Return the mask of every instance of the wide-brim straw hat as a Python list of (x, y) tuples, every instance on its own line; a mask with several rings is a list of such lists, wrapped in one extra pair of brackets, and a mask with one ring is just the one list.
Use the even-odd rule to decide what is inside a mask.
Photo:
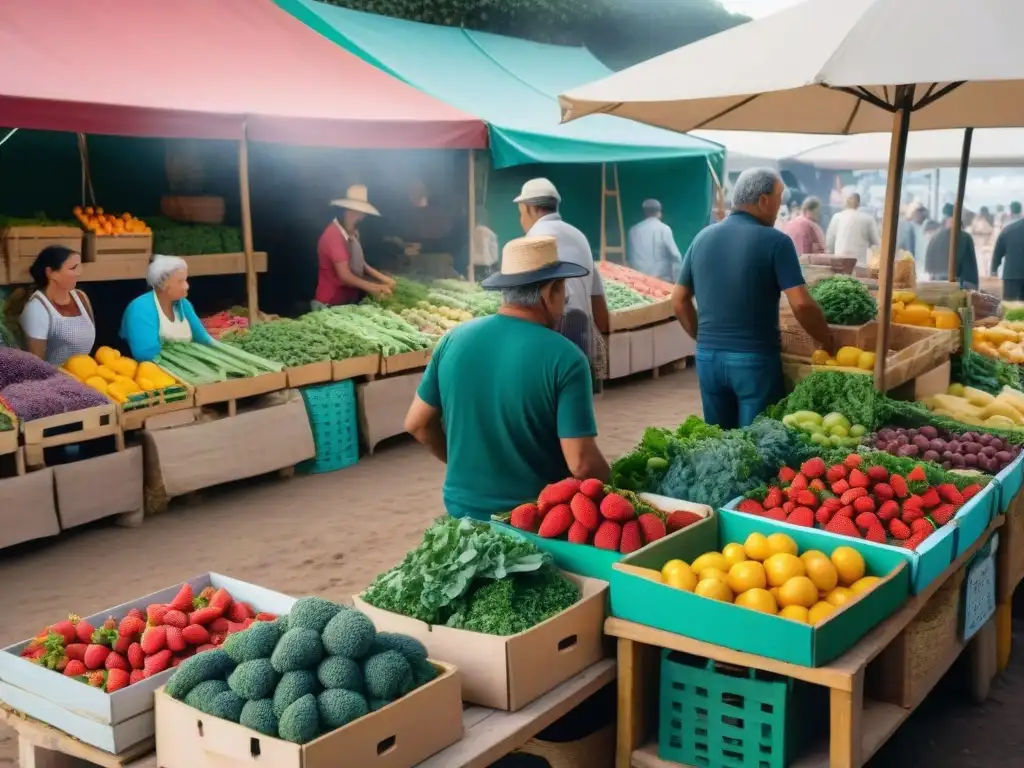
[(518, 238), (510, 241), (503, 248), (500, 271), (483, 280), (482, 286), (489, 290), (500, 290), (564, 279), (583, 277), (589, 274), (589, 270), (577, 264), (559, 260), (556, 239), (550, 236)]
[(362, 185), (352, 185), (347, 189), (345, 198), (332, 200), (330, 205), (355, 211), (374, 216), (380, 216), (379, 211), (372, 205), (368, 201), (368, 192), (366, 186)]

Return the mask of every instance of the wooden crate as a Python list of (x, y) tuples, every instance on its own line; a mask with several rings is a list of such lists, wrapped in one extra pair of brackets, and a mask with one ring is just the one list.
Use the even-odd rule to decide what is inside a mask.
[(389, 375), (400, 372), (418, 369), (426, 366), (429, 361), (432, 354), (433, 349), (427, 349), (390, 356), (386, 356), (381, 358), (381, 374), (385, 375)]
[(43, 451), (48, 448), (79, 443), (111, 436), (115, 438), (117, 450), (124, 450), (123, 434), (118, 417), (118, 407), (113, 403), (23, 422), (23, 430), (26, 461), (29, 467), (44, 467)]
[[(802, 328), (790, 310), (780, 309), (780, 333), (783, 353), (808, 358), (820, 345)], [(829, 325), (837, 346), (853, 346), (867, 350), (874, 349), (874, 331), (877, 326), (875, 320), (860, 326)]]
[(376, 354), (347, 359), (332, 361), (332, 381), (338, 381), (365, 376), (374, 376), (381, 372), (381, 356)]
[(116, 235), (99, 235), (87, 231), (84, 238), (83, 261), (91, 263), (116, 262), (124, 262), (148, 264), (153, 253), (153, 237), (151, 233), (128, 233)]
[(332, 362), (328, 360), (285, 369), (288, 387), (295, 388), (332, 381)]
[(29, 269), (39, 252), (49, 246), (63, 246), (80, 253), (83, 249), (82, 230), (76, 227), (64, 226), (13, 226), (0, 231), (0, 246), (3, 256), (0, 266), (0, 274), (5, 275), (7, 282), (14, 284), (32, 282)]
[[(225, 253), (223, 254), (211, 254), (182, 256), (188, 265), (189, 277), (196, 277), (210, 275), (233, 274), (245, 274), (245, 253)], [(265, 273), (268, 268), (268, 256), (266, 252), (254, 251), (253, 256), (254, 266), (256, 273)]]
[(127, 431), (143, 429), (148, 418), (162, 414), (192, 408), (195, 404), (195, 390), (191, 385), (179, 381), (176, 385), (159, 390), (133, 394), (127, 402), (118, 404), (121, 429)]
[(661, 301), (636, 307), (609, 313), (609, 331), (614, 331), (635, 329), (661, 322), (674, 316), (671, 299), (666, 299)]
[(283, 371), (262, 374), (250, 377), (231, 379), (225, 381), (195, 386), (195, 406), (201, 406), (222, 403), (226, 403), (228, 407), (228, 415), (235, 415), (238, 401), (244, 399), (282, 390), (287, 388), (287, 374)]

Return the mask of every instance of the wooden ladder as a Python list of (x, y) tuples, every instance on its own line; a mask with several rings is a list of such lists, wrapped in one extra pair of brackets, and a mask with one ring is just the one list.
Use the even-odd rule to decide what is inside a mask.
[[(626, 264), (626, 255), (625, 251), (626, 235), (624, 226), (620, 188), (617, 164), (612, 164), (612, 177), (614, 188), (609, 188), (607, 163), (602, 163), (601, 229), (600, 246), (600, 261), (606, 261), (609, 254), (619, 254), (622, 265)], [(609, 245), (607, 234), (607, 214), (608, 198), (614, 198), (618, 229), (618, 245)]]

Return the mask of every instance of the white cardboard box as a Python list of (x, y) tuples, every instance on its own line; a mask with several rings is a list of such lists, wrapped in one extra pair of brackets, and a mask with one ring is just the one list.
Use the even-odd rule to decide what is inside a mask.
[(53, 468), (58, 512), (62, 530), (67, 529), (113, 515), (141, 511), (143, 506), (143, 449), (138, 446), (132, 446), (123, 451), (67, 464), (58, 465)]
[[(169, 670), (110, 694), (29, 662), (18, 655), (29, 639), (0, 650), (0, 699), (11, 707), (100, 749), (116, 754), (155, 734), (153, 694), (173, 673)], [(289, 612), (296, 599), (280, 593), (215, 573), (207, 573), (188, 580), (196, 594), (208, 586), (227, 589), (235, 599), (250, 603), (255, 610), (279, 614)], [(120, 621), (133, 607), (144, 611), (151, 603), (166, 603), (173, 599), (182, 584), (178, 584), (85, 618), (96, 626), (111, 616)]]
[(696, 354), (696, 342), (687, 334), (676, 320), (653, 327), (654, 359), (654, 366), (657, 367), (678, 361)]
[(0, 549), (34, 539), (56, 535), (61, 533), (55, 505), (53, 470), (48, 468), (23, 475), (0, 480)]
[(655, 366), (654, 357), (654, 332), (651, 327), (630, 332), (630, 373), (635, 373), (652, 370)]
[(608, 379), (616, 379), (630, 375), (630, 332), (615, 332), (606, 337), (608, 360)]

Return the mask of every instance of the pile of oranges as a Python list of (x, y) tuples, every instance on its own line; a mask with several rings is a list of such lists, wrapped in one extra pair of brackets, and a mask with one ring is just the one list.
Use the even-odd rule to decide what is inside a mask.
[(103, 208), (90, 206), (85, 207), (77, 206), (73, 210), (74, 215), (86, 231), (99, 235), (146, 234), (152, 232), (145, 222), (126, 212), (118, 216), (105, 213)]

